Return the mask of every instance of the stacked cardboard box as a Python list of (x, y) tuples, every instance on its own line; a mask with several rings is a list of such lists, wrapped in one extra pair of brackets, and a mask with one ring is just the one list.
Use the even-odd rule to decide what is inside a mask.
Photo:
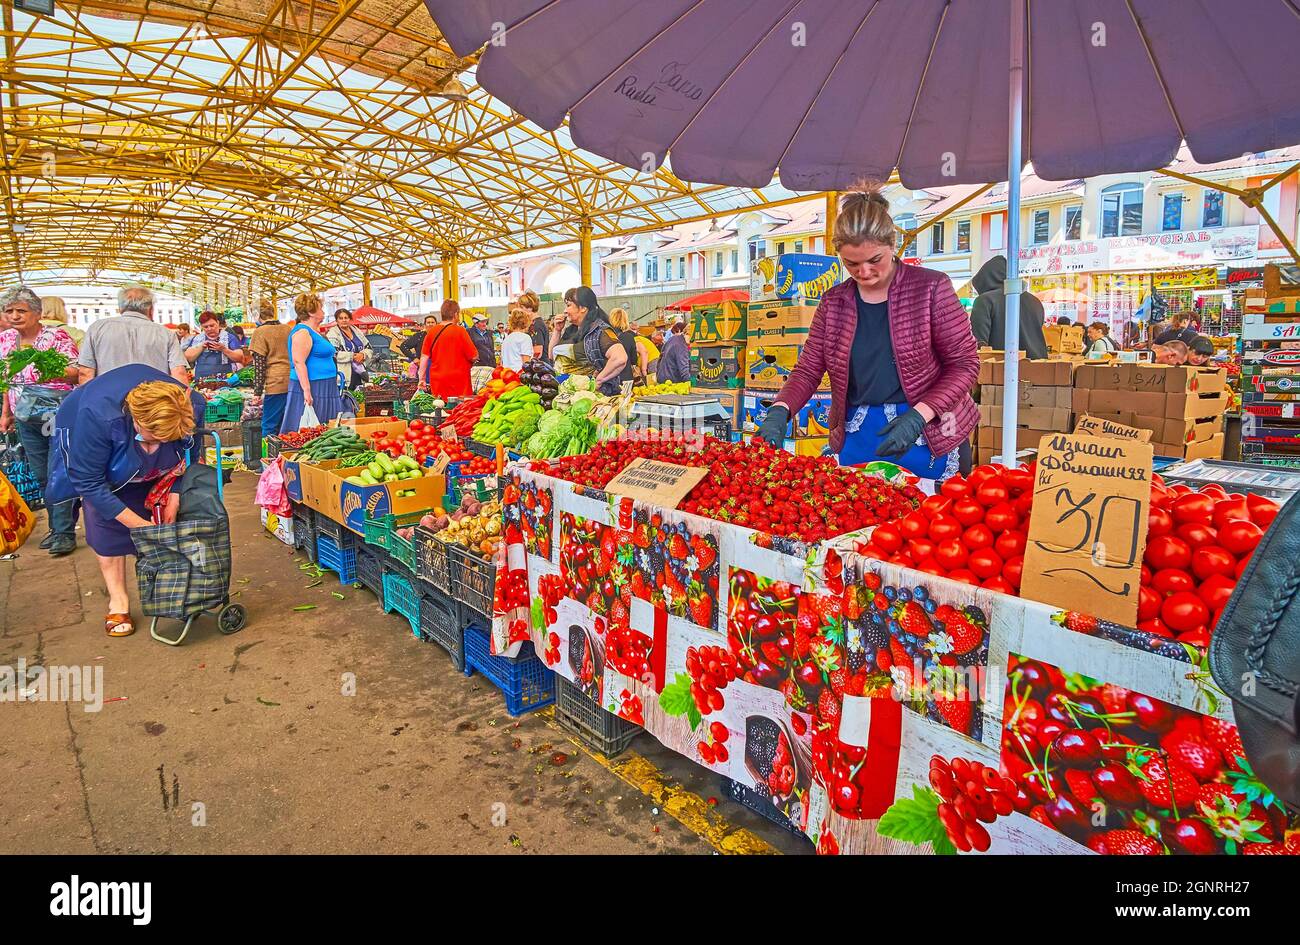
[(1263, 298), (1243, 315), (1243, 345), (1241, 378), (1242, 422), (1241, 448), (1243, 461), (1276, 466), (1300, 467), (1300, 295)]
[(1223, 457), (1223, 421), (1230, 399), (1226, 386), (1226, 371), (1221, 367), (1207, 367), (1112, 363), (1103, 365), (1083, 364), (1076, 369), (1073, 408), (1076, 416), (1084, 414), (1149, 431), (1155, 455), (1188, 459)]
[[(1036, 448), (1044, 435), (1055, 432), (1069, 432), (1071, 420), (1071, 387), (1074, 365), (1071, 361), (1050, 359), (1040, 360), (1022, 359), (1019, 363), (1017, 450)], [(979, 463), (989, 462), (1002, 452), (1002, 414), (1005, 397), (1005, 360), (982, 360), (980, 366), (980, 423), (976, 433), (976, 458)]]
[(1082, 355), (1084, 348), (1084, 330), (1081, 326), (1070, 325), (1066, 326), (1056, 325), (1046, 325), (1044, 329), (1044, 335), (1050, 355)]
[(741, 375), (744, 367), (747, 324), (747, 304), (734, 302), (724, 302), (692, 307), (690, 363), (692, 385), (707, 389), (736, 389), (743, 386)]

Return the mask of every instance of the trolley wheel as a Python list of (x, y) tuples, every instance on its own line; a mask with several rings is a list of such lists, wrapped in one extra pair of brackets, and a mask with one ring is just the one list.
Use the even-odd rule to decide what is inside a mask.
[(233, 603), (227, 605), (220, 610), (217, 617), (217, 623), (220, 633), (228, 635), (238, 632), (244, 628), (246, 621), (246, 608), (241, 604)]

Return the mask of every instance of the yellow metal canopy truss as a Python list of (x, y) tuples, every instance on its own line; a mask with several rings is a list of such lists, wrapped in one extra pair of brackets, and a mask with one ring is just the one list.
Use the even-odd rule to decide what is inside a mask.
[[(565, 128), (543, 133), (473, 84), (474, 61), (453, 56), (420, 0), (167, 0), (60, 0), (53, 18), (3, 8), (3, 78), (0, 84), (0, 199), (8, 225), (0, 233), (0, 282), (96, 281), (137, 274), (192, 294), (220, 282), (278, 292), (361, 281), (366, 275), (439, 268), (448, 257), (471, 260), (576, 242), (585, 231), (597, 238), (788, 200), (793, 194), (778, 186), (756, 190), (683, 183), (667, 169), (639, 173), (574, 149)], [(468, 97), (453, 97), (462, 81)]]

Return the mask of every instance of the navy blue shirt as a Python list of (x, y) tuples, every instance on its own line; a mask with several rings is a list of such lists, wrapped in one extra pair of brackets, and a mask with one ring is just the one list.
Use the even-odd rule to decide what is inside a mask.
[(847, 402), (850, 407), (905, 403), (906, 399), (898, 373), (891, 340), (887, 301), (876, 303), (864, 302), (860, 293), (854, 292), (857, 309), (857, 325), (851, 348), (848, 381)]

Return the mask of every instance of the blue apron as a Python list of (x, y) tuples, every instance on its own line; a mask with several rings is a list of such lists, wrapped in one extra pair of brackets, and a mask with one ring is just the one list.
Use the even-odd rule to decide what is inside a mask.
[(846, 421), (844, 442), (839, 455), (840, 465), (853, 466), (880, 461), (888, 462), (902, 467), (923, 479), (944, 480), (959, 472), (959, 453), (956, 449), (940, 457), (933, 457), (923, 433), (909, 450), (901, 456), (881, 457), (876, 453), (882, 438), (878, 434), (887, 424), (910, 409), (908, 403), (856, 407)]

